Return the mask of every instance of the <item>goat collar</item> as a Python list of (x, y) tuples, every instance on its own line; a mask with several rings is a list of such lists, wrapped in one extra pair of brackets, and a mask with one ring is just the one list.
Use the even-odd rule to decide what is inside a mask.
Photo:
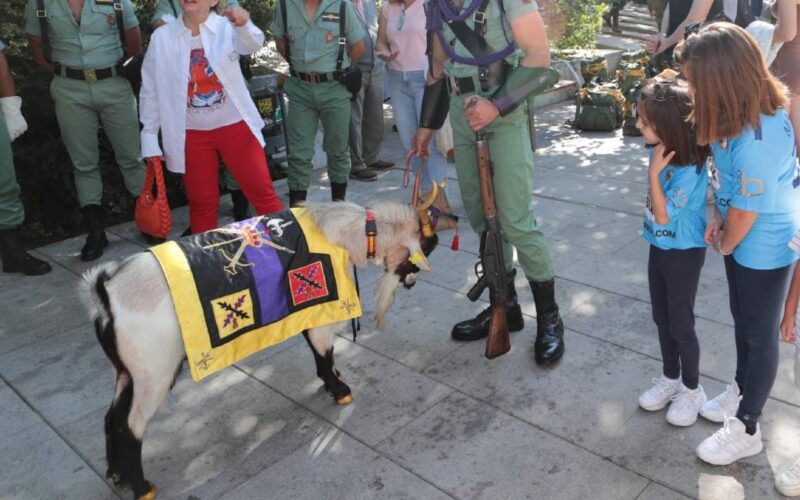
[(366, 209), (366, 215), (365, 232), (367, 239), (367, 259), (373, 259), (376, 255), (376, 244), (377, 226), (374, 214), (370, 209)]

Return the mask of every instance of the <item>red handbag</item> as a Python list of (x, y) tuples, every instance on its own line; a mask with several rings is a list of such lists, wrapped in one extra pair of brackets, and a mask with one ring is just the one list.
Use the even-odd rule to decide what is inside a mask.
[(140, 195), (136, 202), (135, 213), (135, 222), (138, 229), (143, 233), (159, 238), (165, 238), (169, 235), (172, 225), (171, 213), (167, 198), (162, 162), (161, 158), (149, 158), (146, 163), (146, 171), (144, 184)]

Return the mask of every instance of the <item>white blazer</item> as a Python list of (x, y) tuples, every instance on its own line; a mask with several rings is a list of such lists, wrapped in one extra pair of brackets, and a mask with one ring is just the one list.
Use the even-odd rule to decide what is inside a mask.
[[(141, 146), (143, 157), (164, 156), (168, 170), (178, 173), (185, 173), (185, 158), (187, 91), (190, 73), (191, 33), (180, 16), (153, 32), (142, 66), (142, 84), (140, 95)], [(262, 48), (264, 41), (264, 33), (250, 21), (242, 27), (236, 27), (226, 18), (212, 12), (209, 17), (200, 27), (200, 34), (206, 57), (219, 80), (254, 135), (263, 147), (264, 141), (261, 132), (264, 122), (251, 98), (239, 65), (239, 55), (251, 54)], [(159, 129), (164, 147), (163, 154), (158, 141)]]

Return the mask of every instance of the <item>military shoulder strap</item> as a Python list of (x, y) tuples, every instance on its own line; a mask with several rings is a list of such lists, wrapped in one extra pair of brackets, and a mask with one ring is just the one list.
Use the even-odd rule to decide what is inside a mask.
[(342, 67), (346, 45), (346, 0), (342, 0), (340, 3), (339, 22), (338, 55), (337, 53), (336, 71), (340, 72)]
[(114, 0), (113, 5), (115, 13), (116, 19), (116, 23), (120, 40), (121, 46), (123, 52), (123, 56), (122, 61), (128, 58), (127, 42), (125, 34), (123, 15), (123, 5), (120, 0)]
[(44, 0), (37, 0), (37, 8), (36, 15), (39, 21), (41, 36), (43, 54), (46, 61), (51, 62), (51, 58), (52, 52), (48, 34), (48, 26), (46, 18), (47, 16), (47, 12), (44, 5)]
[(168, 0), (170, 5), (171, 9), (173, 12), (174, 17), (178, 18), (177, 10), (175, 6), (174, 0)]
[(288, 33), (289, 29), (287, 22), (287, 13), (286, 0), (279, 0), (279, 5), (284, 34), (283, 36), (285, 44), (285, 58), (288, 64), (290, 69), (290, 73), (294, 73), (293, 72), (292, 64), (290, 54), (290, 45)]
[(486, 22), (485, 12), (488, 7), (489, 0), (483, 0), (473, 16), (475, 24), (473, 29), (470, 29), (465, 21), (455, 21), (448, 23), (456, 37), (469, 52), (476, 58), (487, 56), (491, 54), (491, 50), (485, 40)]

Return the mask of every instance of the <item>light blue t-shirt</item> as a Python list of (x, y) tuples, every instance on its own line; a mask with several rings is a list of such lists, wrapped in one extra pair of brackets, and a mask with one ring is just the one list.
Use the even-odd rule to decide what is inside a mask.
[(729, 207), (758, 213), (755, 222), (745, 237), (732, 253), (737, 263), (748, 268), (761, 270), (776, 269), (792, 264), (799, 257), (786, 246), (800, 227), (800, 172), (793, 129), (787, 113), (782, 109), (772, 116), (761, 114), (759, 128), (746, 127), (737, 137), (728, 140), (725, 148), (718, 142), (711, 145), (715, 164), (711, 177), (717, 206), (724, 219)]
[(660, 172), (659, 178), (666, 200), (666, 210), (670, 221), (664, 225), (657, 224), (652, 211), (652, 204), (649, 189), (646, 204), (643, 231), (643, 237), (651, 244), (661, 249), (684, 249), (705, 247), (704, 232), (706, 224), (705, 217), (705, 204), (708, 178), (705, 166), (701, 165), (675, 166), (669, 165)]

